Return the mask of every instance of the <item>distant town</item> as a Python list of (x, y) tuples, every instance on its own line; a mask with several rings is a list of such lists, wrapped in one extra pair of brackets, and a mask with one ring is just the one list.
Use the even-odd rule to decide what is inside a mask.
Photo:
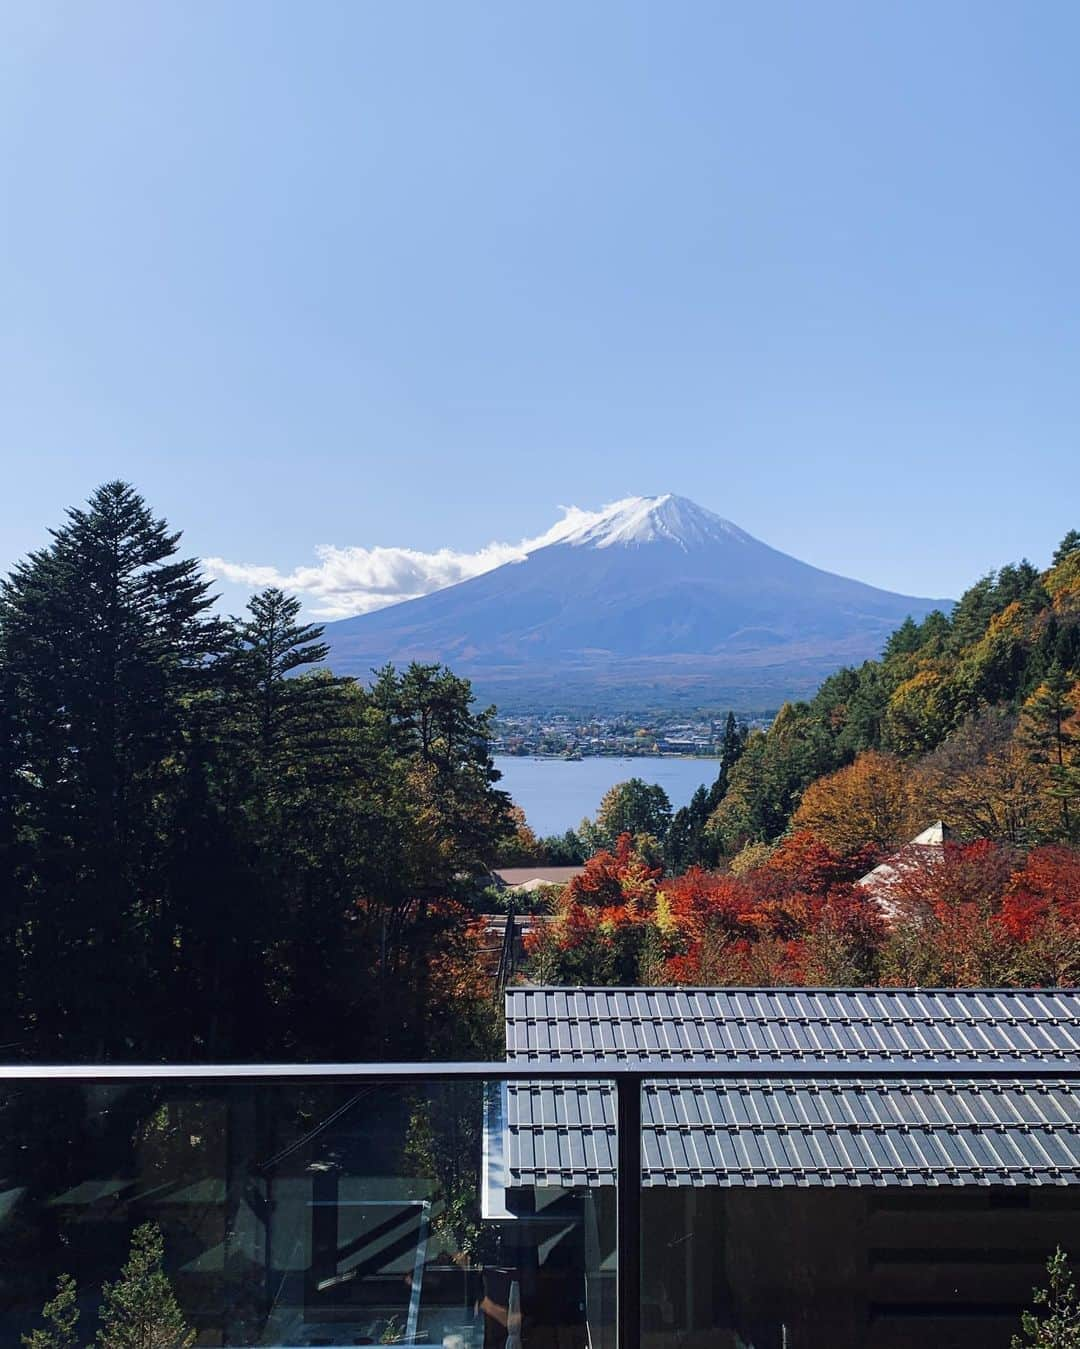
[[(724, 729), (725, 715), (700, 714), (687, 719), (685, 714), (658, 714), (644, 718), (628, 714), (602, 715), (586, 719), (570, 714), (522, 714), (497, 716), (494, 725), (493, 751), (497, 754), (520, 756), (579, 758), (595, 756), (630, 756), (651, 757), (668, 755), (710, 757), (718, 753)], [(772, 717), (739, 719), (751, 729), (768, 729)]]

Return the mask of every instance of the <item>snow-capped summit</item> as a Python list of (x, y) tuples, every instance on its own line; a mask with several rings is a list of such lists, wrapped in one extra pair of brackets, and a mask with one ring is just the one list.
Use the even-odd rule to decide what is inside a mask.
[(448, 588), (326, 627), (333, 669), (362, 676), (385, 663), (441, 662), (473, 680), (481, 697), (495, 699), (503, 706), (549, 704), (648, 706), (676, 697), (739, 706), (774, 706), (786, 696), (806, 693), (837, 667), (878, 655), (889, 633), (909, 614), (918, 620), (947, 602), (901, 596), (817, 569), (775, 549), (686, 498), (669, 495), (625, 498), (595, 512), (575, 510), (516, 559)]
[(752, 538), (729, 521), (683, 497), (668, 493), (660, 496), (629, 497), (613, 503), (565, 535), (559, 542), (576, 546), (603, 548), (665, 541), (676, 544), (685, 551), (705, 545), (721, 536), (749, 543)]

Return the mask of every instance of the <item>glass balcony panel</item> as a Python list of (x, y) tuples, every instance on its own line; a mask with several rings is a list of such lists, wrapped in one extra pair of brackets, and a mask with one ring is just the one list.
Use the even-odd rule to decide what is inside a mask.
[[(874, 1087), (878, 1114), (866, 1113), (871, 1143), (855, 1128), (838, 1130), (812, 1087), (707, 1080), (642, 1083), (640, 1330), (642, 1349), (906, 1349), (917, 1344), (963, 1349), (1009, 1349), (1035, 1288), (1046, 1286), (1046, 1261), (1057, 1247), (1075, 1252), (1080, 1236), (1080, 1188), (1061, 1181), (1054, 1130), (1021, 1127), (1032, 1157), (1044, 1156), (1042, 1184), (1025, 1179), (1025, 1169), (990, 1168), (973, 1132), (968, 1150), (942, 1155), (953, 1174), (925, 1174), (935, 1139), (958, 1133), (943, 1106), (941, 1134), (891, 1131), (881, 1122), (890, 1090)], [(1075, 1135), (1073, 1093), (1057, 1084), (1065, 1137)], [(860, 1085), (830, 1089), (830, 1099), (849, 1103), (855, 1125)], [(969, 1106), (969, 1097), (946, 1082), (944, 1093), (958, 1119)], [(1054, 1119), (1053, 1094), (1042, 1089), (1028, 1109)], [(871, 1169), (895, 1147), (895, 1173)], [(993, 1134), (1004, 1158), (1008, 1146), (1004, 1126)], [(834, 1154), (841, 1164), (830, 1170), (817, 1165)], [(1007, 1118), (1005, 1103), (992, 1107)]]
[[(615, 1177), (569, 1148), (555, 1118), (541, 1117), (555, 1099), (521, 1086), (464, 1081), (434, 1083), (420, 1075), (414, 1080), (311, 1081), (301, 1085), (156, 1081), (86, 1085), (57, 1082), (6, 1083), (0, 1101), (0, 1344), (14, 1346), (35, 1325), (61, 1271), (78, 1280), (83, 1340), (92, 1340), (103, 1282), (117, 1279), (137, 1225), (155, 1222), (164, 1234), (166, 1271), (187, 1318), (204, 1345), (309, 1345), (430, 1344), (452, 1349), (614, 1349), (615, 1269)], [(510, 1092), (528, 1093), (535, 1126), (517, 1114)]]

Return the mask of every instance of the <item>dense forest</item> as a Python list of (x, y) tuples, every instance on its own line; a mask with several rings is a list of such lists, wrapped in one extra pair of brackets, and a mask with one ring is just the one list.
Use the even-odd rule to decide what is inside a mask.
[(243, 618), (219, 618), (196, 561), (180, 556), (178, 535), (125, 483), (104, 485), (11, 574), (0, 592), (0, 1042), (8, 1060), (193, 1060), (415, 1057), (468, 1053), (484, 1042), (491, 1000), (476, 996), (465, 902), (510, 825), (489, 754), (489, 713), (475, 711), (469, 685), (438, 666), (382, 671), (367, 688), (316, 669), (325, 652), (318, 628), (299, 622), (299, 603), (273, 588), (253, 597)]
[(880, 660), (841, 670), (825, 681), (812, 701), (786, 705), (767, 732), (753, 735), (707, 828), (729, 854), (749, 842), (775, 840), (791, 825), (813, 827), (833, 845), (893, 844), (934, 818), (944, 818), (962, 839), (989, 838), (1021, 846), (1042, 842), (1076, 842), (1080, 833), (1080, 595), (1080, 533), (1071, 530), (1056, 551), (1050, 569), (1040, 572), (1026, 560), (982, 578), (962, 596), (950, 617), (935, 611), (919, 625), (907, 620), (891, 637)]

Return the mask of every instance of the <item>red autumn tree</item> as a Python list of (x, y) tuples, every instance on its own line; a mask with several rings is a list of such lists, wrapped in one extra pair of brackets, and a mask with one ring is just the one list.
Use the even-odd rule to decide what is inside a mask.
[(623, 833), (617, 840), (613, 850), (601, 850), (589, 860), (582, 873), (569, 882), (563, 895), (564, 903), (577, 903), (600, 907), (608, 907), (631, 904), (643, 909), (654, 903), (656, 884), (662, 873), (662, 868), (650, 865), (635, 848), (631, 834)]
[(761, 870), (778, 872), (789, 879), (797, 889), (814, 894), (825, 894), (832, 886), (853, 881), (866, 874), (879, 861), (879, 851), (873, 844), (865, 844), (845, 854), (832, 848), (818, 836), (809, 830), (800, 830), (783, 839)]
[(535, 976), (547, 981), (593, 983), (661, 982), (727, 985), (815, 984), (861, 986), (885, 983), (932, 986), (1069, 983), (1080, 980), (1080, 853), (1062, 846), (1038, 848), (1022, 861), (1011, 848), (986, 840), (910, 851), (891, 884), (887, 913), (853, 881), (877, 860), (873, 848), (840, 852), (807, 830), (785, 838), (761, 866), (739, 875), (711, 873), (696, 867), (666, 881), (625, 835), (612, 851), (598, 854), (566, 891), (554, 921), (529, 941)]
[(1070, 985), (1080, 982), (1080, 853), (1064, 846), (1052, 845), (1036, 849), (1029, 854), (1023, 866), (1013, 875), (1004, 899), (998, 921), (1001, 929), (1016, 948), (1017, 971), (1025, 981), (1033, 984)]
[(886, 975), (891, 982), (908, 985), (989, 986), (1010, 982), (1012, 951), (1002, 942), (998, 919), (1016, 858), (1012, 850), (986, 839), (967, 844), (946, 843), (940, 851), (927, 849), (907, 862), (890, 885), (891, 933), (885, 956)]
[(525, 946), (536, 974), (548, 982), (612, 984), (632, 984), (654, 976), (663, 959), (674, 953), (675, 929), (658, 914), (657, 884), (662, 872), (637, 851), (629, 834), (622, 834), (613, 850), (597, 853), (563, 891), (553, 921), (532, 933)]

